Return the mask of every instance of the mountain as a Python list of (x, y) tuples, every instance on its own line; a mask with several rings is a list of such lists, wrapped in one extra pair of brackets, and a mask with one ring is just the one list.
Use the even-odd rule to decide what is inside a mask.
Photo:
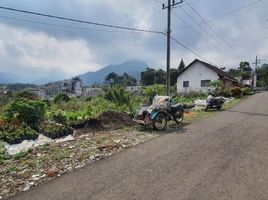
[(109, 65), (95, 72), (88, 72), (84, 74), (80, 75), (80, 77), (85, 85), (90, 85), (96, 83), (103, 83), (105, 80), (105, 78), (109, 73), (114, 72), (118, 74), (119, 75), (123, 75), (121, 74), (126, 73), (134, 77), (138, 80), (140, 80), (140, 73), (145, 70), (148, 66), (145, 62), (136, 60), (130, 60), (121, 64), (115, 65)]
[(18, 80), (18, 77), (10, 73), (6, 72), (0, 72), (0, 83), (14, 83), (18, 82), (19, 78)]

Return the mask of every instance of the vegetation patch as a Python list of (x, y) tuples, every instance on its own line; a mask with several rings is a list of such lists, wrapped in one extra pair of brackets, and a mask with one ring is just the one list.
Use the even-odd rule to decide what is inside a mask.
[(42, 124), (40, 128), (41, 128), (41, 133), (46, 136), (52, 139), (54, 139), (62, 137), (73, 134), (73, 129), (65, 125), (60, 124), (55, 122), (46, 122)]
[(0, 139), (10, 144), (16, 144), (20, 143), (24, 140), (34, 140), (38, 138), (38, 133), (34, 130), (29, 127), (22, 127), (18, 128), (13, 128), (10, 130), (5, 130), (2, 132), (0, 132)]

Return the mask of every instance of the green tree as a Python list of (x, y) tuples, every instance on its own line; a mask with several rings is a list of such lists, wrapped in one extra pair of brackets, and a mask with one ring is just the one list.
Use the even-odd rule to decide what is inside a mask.
[(137, 85), (137, 80), (133, 77), (129, 75), (126, 73), (125, 72), (122, 76), (122, 85), (125, 87), (129, 86), (133, 86)]
[(178, 67), (179, 72), (183, 70), (185, 68), (185, 64), (184, 63), (183, 58), (182, 58)]
[(137, 80), (133, 77), (129, 75), (126, 73), (125, 73), (122, 75), (117, 75), (117, 74), (113, 72), (109, 74), (105, 77), (105, 81), (111, 86), (116, 85), (120, 85), (124, 87), (131, 86), (133, 86), (137, 84)]
[(166, 72), (164, 70), (160, 69), (156, 71), (155, 78), (155, 83), (158, 84), (165, 84), (166, 82)]
[(257, 87), (268, 87), (268, 64), (264, 64), (259, 68), (257, 70), (257, 78), (258, 76), (257, 83)]
[(178, 76), (179, 74), (179, 70), (175, 69), (171, 68), (173, 69), (170, 69), (170, 82), (171, 86), (172, 86), (176, 85)]
[(241, 75), (241, 70), (239, 69), (231, 68), (230, 70), (229, 68), (228, 74), (232, 77), (234, 78), (242, 76)]
[(245, 61), (241, 62), (240, 61), (240, 65), (238, 69), (241, 71), (241, 75), (243, 80), (245, 80), (250, 79), (252, 70), (249, 63)]
[(112, 72), (110, 73), (105, 77), (105, 81), (110, 85), (114, 85), (116, 82), (117, 80), (118, 82), (118, 75), (116, 73)]
[(148, 85), (159, 84), (165, 84), (166, 80), (166, 72), (164, 70), (160, 69), (158, 70), (150, 68), (147, 68), (146, 71), (141, 72), (141, 83), (146, 86)]
[(156, 82), (155, 81), (156, 70), (151, 68), (147, 68), (146, 71), (141, 72), (141, 83), (146, 86), (148, 85), (152, 85)]

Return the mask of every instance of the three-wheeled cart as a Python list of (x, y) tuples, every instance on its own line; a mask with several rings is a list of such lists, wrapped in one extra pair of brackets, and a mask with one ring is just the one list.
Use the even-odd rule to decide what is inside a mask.
[(149, 106), (140, 106), (135, 115), (133, 119), (133, 121), (137, 123), (145, 126), (151, 124), (152, 122), (154, 129), (159, 130), (165, 129), (167, 125), (167, 121), (172, 120), (173, 120), (178, 124), (179, 124), (183, 121), (184, 113), (184, 106), (181, 104), (176, 104), (171, 100), (174, 98), (167, 96), (155, 96), (153, 100), (153, 104)]

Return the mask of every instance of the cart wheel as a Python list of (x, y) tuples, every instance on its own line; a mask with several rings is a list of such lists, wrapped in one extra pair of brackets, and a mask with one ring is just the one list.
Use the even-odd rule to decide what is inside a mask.
[(167, 124), (167, 116), (163, 113), (161, 112), (157, 114), (153, 120), (153, 125), (154, 129), (158, 130), (162, 130), (166, 128)]
[(179, 124), (183, 121), (184, 115), (184, 111), (183, 110), (179, 110), (174, 114), (173, 118), (174, 116), (174, 121), (178, 124)]

